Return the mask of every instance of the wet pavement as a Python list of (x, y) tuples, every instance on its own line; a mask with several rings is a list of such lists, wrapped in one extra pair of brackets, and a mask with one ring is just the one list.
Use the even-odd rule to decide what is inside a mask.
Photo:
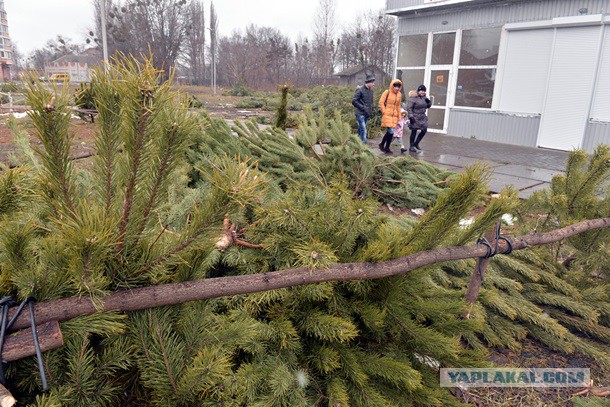
[[(492, 174), (492, 178), (489, 184), (491, 192), (497, 193), (505, 186), (511, 184), (518, 190), (521, 198), (528, 198), (534, 191), (547, 188), (553, 176), (564, 172), (569, 152), (520, 146), (456, 137), (433, 133), (428, 133), (420, 144), (423, 151), (419, 153), (407, 152), (414, 158), (426, 161), (438, 167), (457, 172), (463, 172), (465, 167), (478, 162), (485, 162)], [(369, 140), (368, 144), (375, 152), (382, 154), (378, 147), (381, 138)], [(400, 147), (395, 140), (391, 147), (394, 156), (400, 155)]]

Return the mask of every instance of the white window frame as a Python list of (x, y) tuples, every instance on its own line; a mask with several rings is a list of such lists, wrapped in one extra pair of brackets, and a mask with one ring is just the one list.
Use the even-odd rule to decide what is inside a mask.
[[(497, 91), (501, 85), (499, 85), (500, 71), (500, 64), (504, 57), (503, 52), (505, 48), (506, 36), (504, 27), (502, 27), (500, 36), (497, 65), (459, 65), (462, 43), (463, 29), (457, 29), (442, 31), (429, 32), (425, 60), (425, 66), (410, 67), (398, 66), (398, 60), (400, 37), (412, 35), (423, 35), (421, 34), (407, 34), (398, 36), (395, 57), (395, 71), (400, 70), (404, 71), (409, 70), (424, 70), (424, 83), (429, 89), (431, 81), (431, 70), (449, 70), (449, 76), (448, 91), (446, 105), (446, 116), (444, 130), (429, 129), (430, 132), (446, 132), (448, 124), (447, 118), (451, 109), (455, 107), (459, 109), (477, 111), (493, 111), (498, 102)], [(457, 82), (460, 69), (496, 69), (496, 79), (494, 84), (491, 107), (481, 107), (455, 106), (455, 102), (457, 91)], [(436, 65), (431, 64), (432, 57), (433, 37), (436, 34), (445, 34), (448, 33), (456, 33), (455, 40), (453, 62), (452, 64)]]

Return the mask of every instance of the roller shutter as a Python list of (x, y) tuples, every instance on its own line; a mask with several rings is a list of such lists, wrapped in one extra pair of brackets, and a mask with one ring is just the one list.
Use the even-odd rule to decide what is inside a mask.
[(554, 29), (537, 29), (522, 31), (509, 31), (507, 40), (505, 64), (502, 76), (502, 85), (498, 107), (500, 111), (538, 114), (542, 113), (546, 90), (546, 86), (552, 52)]
[(538, 146), (563, 150), (569, 150), (580, 147), (588, 121), (597, 67), (599, 43), (601, 26), (585, 26), (583, 27), (557, 28), (556, 33), (553, 54), (551, 60), (546, 97), (543, 110), (538, 140)]

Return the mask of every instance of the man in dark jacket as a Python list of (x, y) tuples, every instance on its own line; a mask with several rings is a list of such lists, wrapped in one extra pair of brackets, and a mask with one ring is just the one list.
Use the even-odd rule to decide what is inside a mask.
[(365, 145), (367, 140), (366, 136), (367, 134), (366, 126), (372, 115), (373, 103), (374, 98), (373, 93), (373, 89), (375, 78), (370, 75), (366, 75), (365, 84), (357, 88), (351, 103), (355, 108), (355, 114), (358, 125), (358, 134)]

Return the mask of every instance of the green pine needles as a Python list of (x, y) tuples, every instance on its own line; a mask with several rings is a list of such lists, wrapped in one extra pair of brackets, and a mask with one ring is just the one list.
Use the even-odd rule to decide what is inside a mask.
[[(458, 222), (486, 198), (486, 168), (477, 165), (458, 176), (406, 157), (387, 159), (374, 155), (336, 115), (332, 120), (308, 110), (293, 136), (278, 128), (261, 130), (251, 122), (230, 127), (224, 120), (188, 113), (188, 99), (163, 82), (151, 62), (124, 58), (95, 73), (91, 86), (98, 112), (95, 162), (90, 170), (77, 170), (70, 158), (69, 97), (63, 90), (51, 89), (37, 82), (27, 85), (32, 120), (41, 144), (36, 156), (25, 150), (21, 167), (0, 171), (0, 289), (20, 300), (32, 295), (40, 301), (80, 295), (97, 300), (110, 291), (140, 286), (273, 271), (301, 266), (320, 274), (332, 263), (381, 262), (431, 248), (472, 243), (505, 213), (534, 214), (522, 227), (547, 229), (594, 217), (608, 216), (608, 193), (600, 189), (607, 182), (609, 149), (601, 146), (590, 158), (581, 151), (572, 154), (567, 175), (555, 178), (551, 187), (522, 206), (511, 188), (502, 192), (469, 227), (461, 228)], [(65, 346), (42, 354), (51, 389), (43, 395), (33, 357), (11, 363), (8, 370), (8, 386), (22, 404), (90, 406), (342, 406), (461, 405), (451, 393), (438, 387), (438, 367), (488, 366), (489, 351), (496, 346), (518, 350), (524, 337), (533, 338), (561, 352), (586, 354), (610, 371), (610, 308), (607, 255), (608, 231), (598, 231), (555, 245), (493, 258), (475, 306), (469, 310), (464, 295), (475, 261), (457, 261), (425, 267), (402, 276), (378, 280), (324, 283), (124, 313), (101, 313), (61, 323)], [(421, 221), (408, 216), (387, 216), (378, 211), (381, 201), (404, 207), (430, 207)]]

